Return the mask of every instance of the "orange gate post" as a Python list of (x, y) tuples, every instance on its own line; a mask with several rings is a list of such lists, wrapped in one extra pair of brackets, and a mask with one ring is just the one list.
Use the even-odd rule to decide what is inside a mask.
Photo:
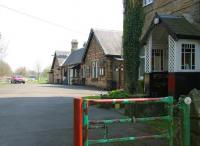
[(83, 146), (83, 127), (82, 129), (83, 125), (83, 118), (82, 103), (83, 102), (82, 98), (74, 98), (74, 146)]

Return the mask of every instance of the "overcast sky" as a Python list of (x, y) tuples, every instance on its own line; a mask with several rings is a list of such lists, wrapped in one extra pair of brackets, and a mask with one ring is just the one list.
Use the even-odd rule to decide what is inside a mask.
[(77, 39), (79, 43), (79, 47), (82, 47), (83, 44), (87, 39), (91, 28), (96, 28), (116, 30), (122, 30), (123, 22), (123, 9), (122, 0), (0, 0), (0, 32), (3, 38), (5, 43), (8, 44), (7, 56), (3, 59), (8, 62), (14, 71), (18, 67), (24, 66), (30, 69), (35, 70), (37, 61), (41, 63), (42, 68), (51, 65), (53, 57), (52, 56), (55, 50), (63, 50), (70, 51), (71, 47), (71, 39)]

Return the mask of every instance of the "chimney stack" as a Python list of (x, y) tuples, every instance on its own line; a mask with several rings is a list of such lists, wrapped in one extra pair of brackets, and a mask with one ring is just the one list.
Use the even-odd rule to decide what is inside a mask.
[(75, 39), (74, 38), (71, 42), (71, 52), (72, 52), (78, 49), (78, 41)]

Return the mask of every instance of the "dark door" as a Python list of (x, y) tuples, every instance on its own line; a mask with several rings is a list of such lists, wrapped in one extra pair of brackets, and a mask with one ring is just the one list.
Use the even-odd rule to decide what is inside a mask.
[(166, 72), (157, 72), (155, 73), (151, 73), (150, 76), (150, 95), (153, 97), (163, 97), (168, 96), (168, 73)]

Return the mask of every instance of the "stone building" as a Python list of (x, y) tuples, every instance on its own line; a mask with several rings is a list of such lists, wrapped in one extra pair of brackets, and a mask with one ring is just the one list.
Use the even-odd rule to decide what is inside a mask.
[(145, 60), (144, 66), (139, 67), (145, 69), (144, 82), (145, 80), (145, 90), (149, 95), (154, 96), (166, 96), (171, 95), (178, 98), (182, 94), (188, 94), (191, 89), (195, 88), (200, 89), (200, 32), (200, 0), (143, 0), (143, 6), (145, 14), (145, 19), (142, 36), (141, 37), (141, 44), (144, 46), (140, 49), (145, 51), (143, 52)]
[(50, 72), (49, 73), (49, 83), (60, 84), (62, 84), (64, 82), (65, 78), (64, 78), (65, 76), (63, 70), (63, 64), (67, 57), (68, 57), (69, 53), (70, 52), (64, 51), (55, 51), (53, 60)]
[(122, 32), (120, 31), (101, 30), (99, 29), (91, 29), (88, 40), (86, 46), (86, 51), (84, 57), (84, 64), (82, 68), (83, 72), (83, 76), (85, 79), (85, 84), (91, 86), (95, 86), (99, 88), (106, 89), (111, 89), (122, 88), (123, 86), (123, 69), (122, 48)]
[(78, 41), (76, 40), (72, 40), (71, 44), (72, 48), (71, 46), (71, 52), (64, 62), (63, 67), (63, 71), (65, 75), (66, 73), (67, 79), (67, 84), (72, 85), (84, 85), (85, 82), (83, 76), (82, 78), (82, 73), (83, 57), (85, 52), (85, 48), (79, 48), (78, 50)]

